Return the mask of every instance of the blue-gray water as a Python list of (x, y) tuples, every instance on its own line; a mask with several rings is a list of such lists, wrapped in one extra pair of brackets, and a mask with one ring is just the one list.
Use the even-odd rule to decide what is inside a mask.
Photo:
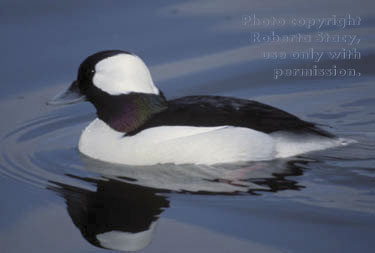
[[(97, 235), (108, 231), (145, 232), (151, 243), (140, 252), (373, 252), (375, 248), (373, 237), (375, 230), (375, 114), (374, 41), (375, 27), (372, 1), (274, 1), (148, 1), (94, 1), (86, 2), (0, 1), (1, 52), (0, 69), (1, 82), (0, 111), (3, 118), (0, 125), (0, 196), (2, 203), (0, 210), (0, 236), (1, 252), (109, 252), (98, 246)], [(276, 106), (307, 120), (319, 123), (324, 128), (341, 137), (357, 140), (348, 146), (308, 154), (290, 159), (232, 165), (208, 166), (176, 166), (132, 167), (112, 165), (94, 161), (79, 154), (77, 144), (81, 131), (96, 116), (91, 104), (79, 104), (68, 107), (47, 107), (45, 102), (74, 80), (79, 63), (88, 55), (104, 49), (121, 49), (134, 52), (142, 57), (150, 69), (156, 83), (169, 98), (195, 94), (227, 95), (253, 99)], [(360, 42), (350, 46), (343, 42), (255, 43), (251, 39), (251, 32), (269, 33), (273, 31), (281, 35), (301, 34), (315, 36), (321, 32), (331, 35), (358, 36)], [(312, 49), (324, 53), (353, 49), (360, 51), (359, 59), (330, 59), (324, 56), (317, 63), (310, 59), (263, 59), (263, 52), (284, 52), (290, 55)], [(318, 68), (356, 69), (358, 76), (313, 77), (299, 76), (275, 78), (275, 70), (314, 68), (315, 64)], [(290, 20), (309, 20), (327, 17), (349, 17), (361, 18), (360, 24), (342, 28), (333, 24), (319, 28), (291, 25)], [(257, 26), (246, 23), (253, 15), (265, 19), (273, 17), (286, 20), (288, 24)], [(140, 238), (123, 235), (123, 244), (117, 242), (116, 248), (127, 249)]]

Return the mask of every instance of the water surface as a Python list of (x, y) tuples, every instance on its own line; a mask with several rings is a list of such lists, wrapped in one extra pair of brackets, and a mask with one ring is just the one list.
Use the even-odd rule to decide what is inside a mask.
[[(375, 248), (373, 237), (375, 230), (375, 113), (374, 58), (374, 20), (370, 2), (332, 1), (298, 2), (265, 4), (260, 1), (232, 1), (230, 5), (224, 1), (192, 1), (188, 2), (162, 1), (146, 2), (91, 1), (89, 6), (70, 1), (52, 4), (39, 0), (32, 4), (22, 1), (2, 1), (0, 18), (3, 35), (1, 73), (3, 77), (0, 108), (3, 118), (0, 128), (0, 176), (1, 198), (0, 241), (4, 252), (109, 252), (106, 248), (148, 252), (372, 252)], [(77, 149), (77, 142), (83, 128), (97, 116), (91, 104), (79, 104), (68, 107), (49, 107), (44, 103), (74, 79), (78, 65), (83, 58), (95, 51), (114, 48), (133, 51), (141, 56), (150, 67), (156, 83), (169, 98), (195, 94), (223, 95), (254, 99), (286, 110), (304, 119), (321, 124), (323, 128), (341, 137), (357, 140), (351, 145), (307, 154), (287, 159), (216, 166), (166, 165), (141, 167), (114, 165), (93, 160), (80, 154)], [(324, 32), (361, 36), (361, 41), (356, 47), (362, 54), (359, 60), (335, 60), (323, 58), (317, 64), (322, 67), (356, 68), (361, 77), (293, 77), (274, 79), (274, 68), (310, 68), (315, 63), (305, 60), (265, 60), (261, 54), (266, 51), (283, 51), (291, 53), (312, 48), (325, 52), (347, 48), (341, 44), (252, 44), (249, 39), (251, 31), (313, 34), (321, 32), (288, 26), (278, 27), (251, 27), (242, 25), (243, 17), (254, 13), (262, 17), (307, 18), (349, 14), (362, 17), (362, 25), (350, 28), (324, 27)]]

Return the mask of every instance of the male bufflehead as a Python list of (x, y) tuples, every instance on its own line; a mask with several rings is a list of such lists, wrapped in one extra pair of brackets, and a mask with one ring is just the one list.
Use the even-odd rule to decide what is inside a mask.
[(188, 96), (168, 101), (154, 84), (148, 69), (140, 57), (125, 51), (111, 50), (96, 53), (85, 59), (79, 67), (77, 80), (73, 82), (67, 91), (55, 97), (49, 104), (75, 103), (86, 99), (96, 107), (98, 117), (86, 127), (80, 138), (78, 147), (80, 152), (90, 157), (108, 162), (132, 165), (151, 165), (161, 163), (173, 163), (177, 164), (190, 163), (201, 164), (232, 163), (244, 161), (257, 161), (288, 157), (311, 151), (324, 149), (340, 145), (342, 141), (331, 134), (319, 128), (313, 123), (301, 120), (295, 116), (274, 107), (254, 101), (229, 97), (215, 96)]

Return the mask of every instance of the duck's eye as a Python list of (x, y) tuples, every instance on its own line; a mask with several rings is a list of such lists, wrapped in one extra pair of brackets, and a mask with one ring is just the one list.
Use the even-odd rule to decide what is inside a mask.
[(93, 69), (88, 68), (90, 69), (86, 69), (85, 73), (88, 77), (92, 76), (92, 74), (96, 71)]

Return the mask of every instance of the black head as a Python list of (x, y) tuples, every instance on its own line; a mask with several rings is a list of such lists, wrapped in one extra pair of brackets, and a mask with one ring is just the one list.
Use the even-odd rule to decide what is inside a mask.
[(109, 50), (96, 53), (86, 58), (80, 65), (78, 71), (77, 80), (72, 83), (68, 90), (48, 102), (55, 105), (73, 103), (84, 100), (88, 100), (93, 103), (99, 94), (116, 95), (120, 95), (132, 93), (142, 93), (159, 95), (159, 91), (154, 85), (149, 70), (142, 60), (137, 56), (129, 52), (120, 50)]
[(107, 58), (115, 56), (121, 54), (127, 54), (132, 55), (130, 52), (118, 50), (108, 50), (104, 51), (101, 51), (94, 54), (86, 58), (80, 65), (78, 70), (77, 79), (77, 83), (80, 91), (83, 95), (93, 84), (93, 79), (96, 71), (95, 68), (97, 64), (98, 63), (103, 60)]

